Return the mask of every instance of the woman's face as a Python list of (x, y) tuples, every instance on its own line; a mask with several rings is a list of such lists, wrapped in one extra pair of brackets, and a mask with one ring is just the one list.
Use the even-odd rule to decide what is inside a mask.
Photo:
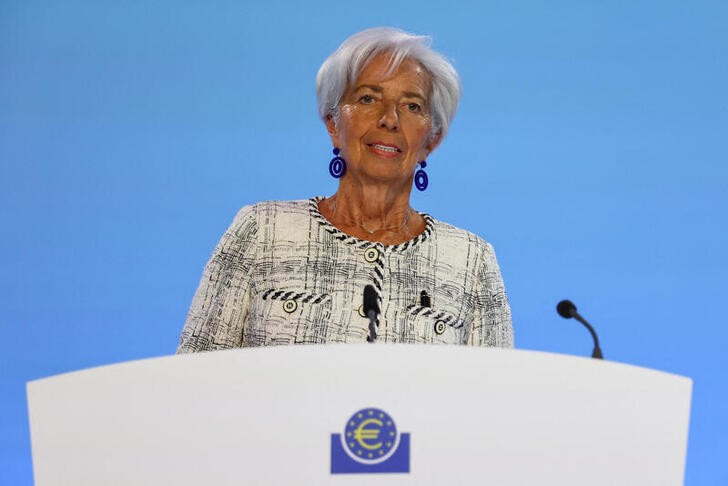
[(417, 62), (407, 59), (395, 71), (388, 75), (389, 64), (387, 55), (378, 55), (364, 68), (357, 79), (347, 90), (340, 103), (338, 120), (329, 117), (326, 124), (334, 146), (339, 147), (348, 166), (347, 175), (378, 183), (396, 184), (409, 184), (417, 163), (426, 158), (439, 142), (439, 134), (432, 136), (432, 123), (429, 104), (430, 76)]

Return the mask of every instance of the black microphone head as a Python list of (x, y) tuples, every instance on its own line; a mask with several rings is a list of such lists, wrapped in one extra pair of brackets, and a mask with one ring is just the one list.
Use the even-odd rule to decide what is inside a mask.
[(372, 310), (378, 314), (379, 310), (377, 294), (375, 288), (371, 285), (366, 285), (364, 289), (363, 304), (363, 309), (365, 314)]
[(567, 300), (563, 300), (558, 303), (556, 308), (559, 315), (564, 318), (572, 318), (576, 312), (576, 307), (571, 301)]

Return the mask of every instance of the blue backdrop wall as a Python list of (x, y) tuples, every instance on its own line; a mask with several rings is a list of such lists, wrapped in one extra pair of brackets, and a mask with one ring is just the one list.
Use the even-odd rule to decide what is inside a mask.
[(597, 327), (608, 359), (686, 375), (695, 379), (686, 482), (690, 485), (728, 484), (724, 433), (728, 429), (725, 295), (726, 251), (728, 84), (728, 3), (717, 1), (391, 2), (205, 2), (3, 1), (0, 5), (0, 322), (4, 344), (0, 359), (0, 483), (31, 484), (32, 474), (24, 382), (85, 367), (172, 353), (205, 260), (240, 206), (259, 200), (304, 198), (334, 193), (335, 185), (326, 172), (331, 147), (315, 108), (314, 80), (319, 64), (347, 35), (367, 27), (387, 24), (434, 36), (434, 46), (451, 58), (463, 78), (464, 98), (448, 139), (429, 159), (430, 189), (413, 197), (415, 208), (484, 236), (495, 245), (510, 296), (519, 348), (583, 355), (590, 353), (589, 335), (574, 322), (561, 320), (553, 310), (558, 299), (570, 297)]

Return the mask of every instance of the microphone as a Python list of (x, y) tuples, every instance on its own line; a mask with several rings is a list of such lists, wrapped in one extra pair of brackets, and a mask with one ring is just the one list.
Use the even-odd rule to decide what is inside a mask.
[(592, 355), (592, 358), (603, 359), (602, 352), (600, 348), (598, 338), (596, 333), (590, 324), (578, 313), (575, 305), (570, 300), (562, 300), (557, 305), (557, 311), (560, 316), (566, 319), (574, 318), (583, 324), (588, 329), (592, 336), (594, 344)]
[(376, 290), (372, 285), (366, 285), (364, 289), (363, 300), (363, 310), (365, 314), (369, 319), (369, 335), (366, 340), (371, 343), (375, 342), (377, 338), (376, 328), (377, 324), (377, 317), (380, 312)]

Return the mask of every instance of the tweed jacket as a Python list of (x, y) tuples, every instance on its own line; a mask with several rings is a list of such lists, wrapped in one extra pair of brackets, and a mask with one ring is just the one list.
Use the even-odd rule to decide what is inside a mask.
[(342, 232), (327, 221), (317, 209), (321, 197), (308, 200), (261, 202), (241, 209), (215, 249), (204, 271), (185, 323), (177, 352), (181, 353), (241, 347), (309, 343), (366, 343), (369, 322), (363, 311), (363, 290), (367, 284), (375, 288), (381, 311), (378, 320), (378, 342), (459, 344), (513, 347), (511, 314), (503, 282), (492, 246), (480, 237), (422, 214), (427, 226), (422, 234), (402, 244), (389, 245), (357, 239)]

